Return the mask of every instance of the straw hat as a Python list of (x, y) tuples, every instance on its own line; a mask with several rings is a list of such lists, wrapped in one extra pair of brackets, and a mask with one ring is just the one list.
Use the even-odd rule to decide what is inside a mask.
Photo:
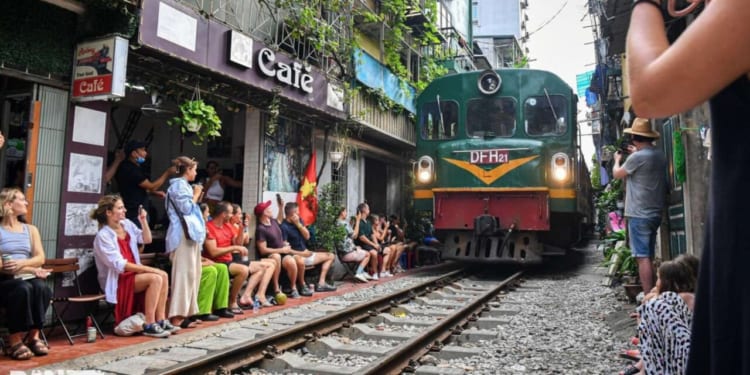
[(631, 128), (624, 129), (624, 133), (633, 134), (651, 138), (659, 138), (660, 134), (652, 129), (651, 123), (648, 119), (640, 118), (636, 118), (633, 123)]

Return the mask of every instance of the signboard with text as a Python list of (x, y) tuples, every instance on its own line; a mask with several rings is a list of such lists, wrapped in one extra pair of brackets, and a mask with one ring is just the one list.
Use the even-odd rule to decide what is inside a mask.
[(128, 39), (116, 36), (81, 43), (76, 46), (74, 64), (72, 90), (72, 100), (79, 101), (105, 100), (111, 98), (120, 98), (125, 96), (125, 87), (128, 47)]

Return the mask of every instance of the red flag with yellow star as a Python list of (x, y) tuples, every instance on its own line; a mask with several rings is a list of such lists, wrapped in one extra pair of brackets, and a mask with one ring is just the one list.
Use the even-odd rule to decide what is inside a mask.
[(314, 148), (312, 153), (299, 188), (296, 200), (299, 207), (299, 215), (305, 225), (309, 225), (315, 222), (318, 209), (316, 182), (316, 154)]

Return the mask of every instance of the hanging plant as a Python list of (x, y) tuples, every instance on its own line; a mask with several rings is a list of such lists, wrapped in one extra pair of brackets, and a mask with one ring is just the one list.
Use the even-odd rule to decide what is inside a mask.
[(179, 107), (181, 116), (168, 121), (168, 125), (179, 125), (180, 129), (183, 134), (192, 133), (196, 135), (197, 139), (193, 140), (193, 144), (200, 145), (204, 141), (221, 135), (220, 131), (222, 127), (221, 120), (217, 114), (214, 107), (205, 103), (200, 99), (183, 102)]
[(191, 142), (195, 145), (201, 145), (205, 140), (214, 138), (221, 135), (220, 131), (222, 127), (221, 121), (214, 107), (205, 103), (200, 96), (200, 90), (197, 84), (190, 101), (183, 102), (179, 107), (181, 115), (180, 117), (175, 117), (171, 120), (167, 121), (168, 125), (179, 125), (182, 134), (188, 136), (195, 135), (196, 139)]

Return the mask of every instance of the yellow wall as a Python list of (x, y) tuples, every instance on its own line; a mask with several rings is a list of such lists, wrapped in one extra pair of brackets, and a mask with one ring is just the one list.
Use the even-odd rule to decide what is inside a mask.
[(362, 49), (370, 55), (382, 63), (384, 62), (381, 58), (379, 43), (375, 40), (364, 35), (357, 31), (356, 36), (357, 42)]

